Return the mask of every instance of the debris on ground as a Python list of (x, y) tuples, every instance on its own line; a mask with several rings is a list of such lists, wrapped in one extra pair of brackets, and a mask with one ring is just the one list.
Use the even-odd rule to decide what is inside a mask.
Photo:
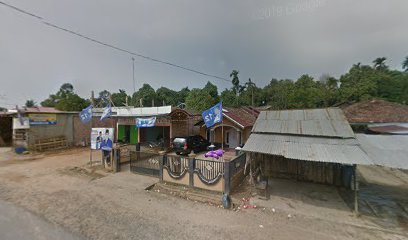
[(258, 207), (255, 205), (250, 204), (250, 199), (248, 198), (242, 198), (241, 203), (241, 207), (244, 209), (255, 209)]

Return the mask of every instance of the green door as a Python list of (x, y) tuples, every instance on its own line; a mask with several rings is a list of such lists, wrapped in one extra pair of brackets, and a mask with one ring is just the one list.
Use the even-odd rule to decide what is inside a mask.
[(131, 126), (130, 127), (130, 144), (137, 144), (138, 140), (138, 129), (133, 125)]
[(125, 128), (125, 126), (123, 125), (119, 125), (118, 128), (118, 141), (122, 141), (123, 142), (126, 135)]

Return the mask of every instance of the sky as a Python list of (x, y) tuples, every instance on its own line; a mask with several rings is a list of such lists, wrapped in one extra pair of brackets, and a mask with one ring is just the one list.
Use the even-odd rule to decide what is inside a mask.
[[(205, 0), (198, 1), (182, 0), (50, 0), (0, 0), (40, 16), (47, 21), (127, 50), (228, 79), (232, 70), (237, 69), (242, 83), (250, 78), (260, 87), (267, 85), (272, 78), (298, 79), (302, 74), (308, 74), (318, 79), (323, 73), (338, 77), (346, 72), (355, 63), (371, 64), (376, 57), (387, 57), (387, 63), (392, 68), (401, 69), (401, 63), (408, 54), (408, 33), (406, 25), (408, 21), (408, 0), (271, 0), (267, 1), (247, 0)], [(84, 98), (89, 98), (92, 90), (96, 93), (105, 89), (114, 92), (124, 88), (129, 94), (133, 92), (132, 64), (131, 55), (97, 44), (45, 25), (39, 20), (0, 5), (0, 106), (10, 108), (16, 104), (23, 105), (27, 99), (33, 99), (38, 103), (57, 91), (64, 82), (72, 83), (76, 92)], [(148, 83), (156, 89), (162, 86), (177, 90), (186, 86), (190, 88), (203, 87), (208, 80), (217, 85), (219, 91), (232, 86), (230, 82), (200, 75), (162, 64), (135, 57), (135, 82), (137, 90), (144, 83)]]

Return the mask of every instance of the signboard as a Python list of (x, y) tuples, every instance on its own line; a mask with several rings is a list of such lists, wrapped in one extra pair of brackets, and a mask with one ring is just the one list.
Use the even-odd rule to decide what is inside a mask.
[(144, 128), (153, 127), (155, 126), (156, 118), (157, 117), (152, 117), (150, 118), (136, 118), (136, 127), (139, 128)]
[(57, 118), (56, 114), (28, 114), (30, 126), (31, 125), (56, 125), (57, 123)]
[(208, 129), (217, 123), (218, 123), (222, 121), (222, 103), (218, 103), (209, 109), (203, 112), (202, 115), (202, 116), (207, 127)]
[(95, 149), (100, 150), (104, 148), (111, 148), (105, 150), (109, 150), (112, 148), (114, 137), (114, 128), (92, 128), (91, 135), (91, 149)]
[(29, 118), (25, 117), (22, 118), (23, 123), (22, 125), (19, 118), (13, 118), (13, 129), (29, 129), (30, 127)]

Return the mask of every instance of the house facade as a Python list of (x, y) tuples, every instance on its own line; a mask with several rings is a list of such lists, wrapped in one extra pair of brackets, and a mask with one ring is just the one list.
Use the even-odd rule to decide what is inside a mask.
[(225, 148), (235, 148), (244, 144), (249, 137), (252, 128), (260, 112), (256, 109), (251, 107), (231, 108), (225, 107), (223, 110), (223, 121), (215, 125), (210, 128), (207, 128), (203, 120), (199, 121), (196, 125), (200, 126), (200, 135), (209, 141), (213, 144), (217, 145), (221, 145), (223, 143)]

